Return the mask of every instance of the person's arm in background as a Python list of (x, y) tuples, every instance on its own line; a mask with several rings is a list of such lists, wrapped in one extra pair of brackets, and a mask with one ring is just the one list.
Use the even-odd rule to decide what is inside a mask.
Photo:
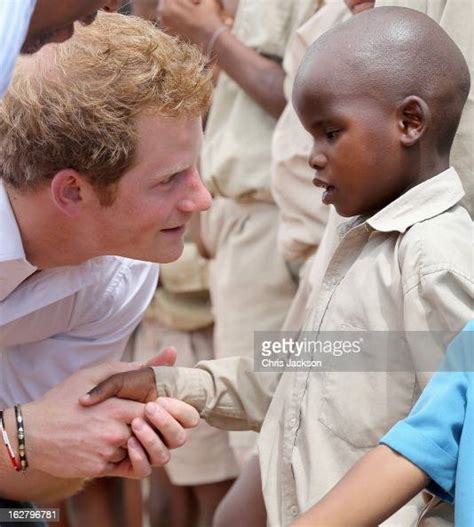
[[(216, 0), (201, 0), (199, 4), (194, 3), (189, 0), (159, 0), (158, 13), (162, 26), (168, 30), (190, 40), (201, 47), (204, 52), (209, 51), (216, 57), (219, 67), (223, 70), (251, 97), (264, 109), (274, 117), (278, 119), (287, 103), (283, 90), (284, 71), (280, 63), (259, 53), (243, 44), (227, 27), (220, 14), (220, 7)], [(212, 50), (208, 50), (209, 44), (213, 43)], [(217, 39), (213, 38), (220, 32)]]

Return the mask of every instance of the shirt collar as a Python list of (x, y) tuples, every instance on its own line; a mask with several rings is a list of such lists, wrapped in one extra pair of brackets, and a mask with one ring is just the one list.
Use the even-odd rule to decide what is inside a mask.
[(4, 300), (17, 286), (38, 269), (27, 261), (24, 250), (19, 229), (6, 190), (0, 180), (0, 289), (0, 301)]
[(372, 228), (378, 231), (385, 232), (397, 231), (403, 233), (410, 227), (417, 223), (434, 217), (448, 210), (460, 201), (464, 195), (464, 190), (460, 179), (454, 168), (449, 168), (436, 176), (412, 188), (371, 217), (365, 221)]

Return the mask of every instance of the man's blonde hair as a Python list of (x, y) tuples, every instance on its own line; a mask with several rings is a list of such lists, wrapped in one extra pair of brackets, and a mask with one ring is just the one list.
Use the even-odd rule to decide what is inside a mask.
[(64, 44), (50, 47), (35, 57), (21, 59), (11, 86), (0, 105), (0, 175), (8, 185), (19, 191), (34, 190), (50, 179), (61, 169), (72, 168), (88, 178), (106, 202), (108, 192), (133, 163), (137, 147), (136, 116), (144, 111), (171, 117), (196, 118), (208, 109), (212, 88), (209, 72), (205, 68), (202, 56), (196, 48), (162, 32), (148, 22), (136, 17), (101, 13), (91, 26), (77, 27), (75, 36)]

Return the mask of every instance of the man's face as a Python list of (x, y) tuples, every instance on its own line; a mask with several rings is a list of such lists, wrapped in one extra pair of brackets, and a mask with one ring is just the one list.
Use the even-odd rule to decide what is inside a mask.
[(92, 231), (96, 233), (97, 253), (123, 256), (141, 260), (164, 263), (176, 260), (182, 254), (184, 230), (193, 213), (206, 210), (210, 207), (211, 199), (210, 195), (203, 185), (196, 167), (198, 160), (202, 138), (202, 124), (200, 118), (190, 120), (148, 115), (140, 115), (137, 120), (137, 128), (139, 143), (136, 159), (133, 167), (120, 179), (115, 200), (111, 206), (105, 207), (96, 202), (89, 212), (89, 217), (94, 222)]
[(44, 44), (62, 42), (70, 38), (74, 31), (74, 22), (79, 21), (85, 24), (89, 24), (95, 19), (98, 9), (103, 8), (110, 11), (115, 11), (118, 7), (120, 0), (37, 0), (36, 6), (31, 19), (28, 32), (24, 43), (21, 52), (25, 54), (36, 53)]
[(299, 74), (295, 84), (293, 102), (302, 124), (313, 137), (313, 147), (309, 160), (310, 166), (316, 170), (314, 181), (315, 186), (325, 188), (323, 203), (333, 204), (340, 215), (348, 217), (363, 214), (368, 214), (379, 210), (398, 197), (406, 189), (407, 182), (403, 181), (404, 171), (401, 155), (402, 149), (397, 132), (397, 122), (394, 109), (386, 106), (371, 96), (369, 86), (366, 91), (356, 89), (349, 76), (336, 72), (333, 58), (323, 59), (314, 58), (310, 67)]

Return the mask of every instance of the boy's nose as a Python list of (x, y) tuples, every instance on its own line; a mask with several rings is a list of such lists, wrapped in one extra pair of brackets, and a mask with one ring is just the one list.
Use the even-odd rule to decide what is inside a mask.
[(313, 150), (310, 155), (308, 161), (311, 168), (315, 170), (319, 170), (323, 169), (326, 165), (327, 163), (327, 159), (325, 155), (320, 153), (318, 153)]

